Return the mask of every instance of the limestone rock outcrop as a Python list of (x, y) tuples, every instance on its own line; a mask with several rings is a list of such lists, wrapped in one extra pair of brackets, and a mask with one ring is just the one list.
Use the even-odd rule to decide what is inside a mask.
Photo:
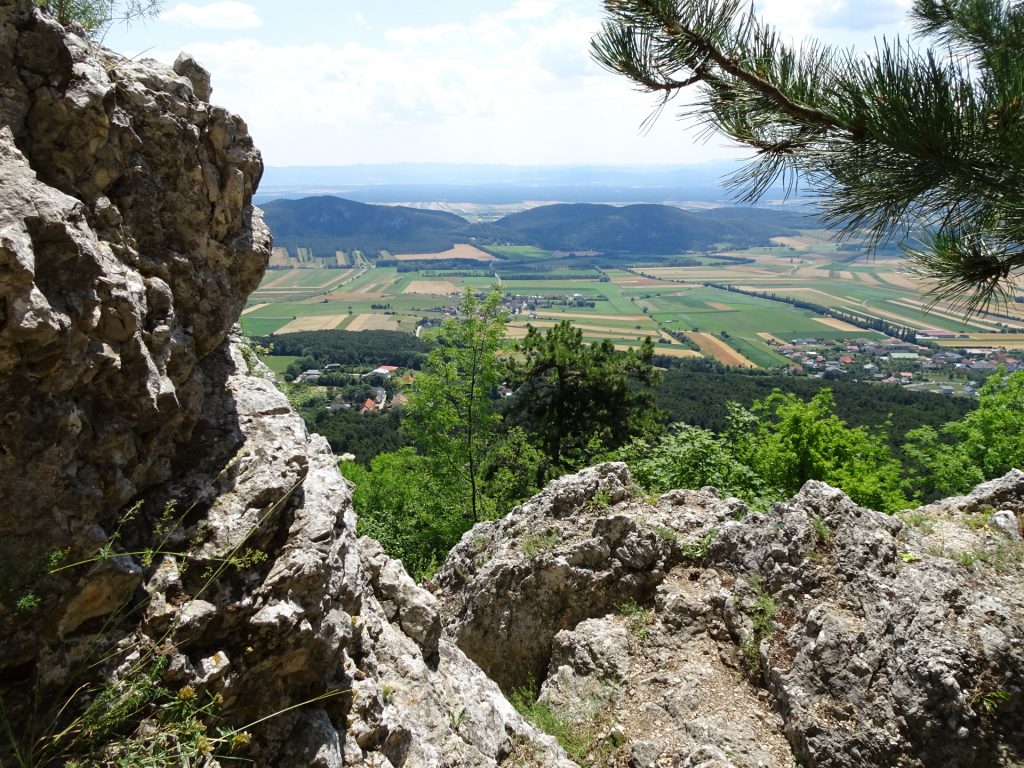
[[(251, 290), (258, 284), (269, 255), (270, 237), (250, 199), (262, 173), (262, 162), (240, 118), (197, 98), (190, 81), (151, 61), (129, 62), (70, 34), (22, 0), (1, 0), (0, 5), (0, 301), (0, 494), (7, 506), (0, 520), (0, 562), (24, 575), (59, 552), (80, 558), (113, 533), (123, 509), (146, 489), (169, 479), (193, 458), (181, 449), (191, 438), (203, 408), (208, 377), (204, 359), (220, 347)], [(106, 563), (107, 576), (98, 572), (78, 589), (63, 584), (37, 595), (49, 604), (29, 633), (4, 633), (3, 662), (12, 665), (35, 655), (37, 644), (69, 632), (124, 600), (139, 580), (124, 563)], [(4, 574), (4, 590), (12, 594), (25, 588), (15, 573)]]
[(508, 691), (532, 685), (543, 703), (587, 736), (585, 764), (718, 766), (1013, 766), (1024, 760), (1024, 566), (1017, 515), (1024, 509), (1024, 473), (1016, 471), (967, 495), (892, 517), (858, 507), (839, 490), (810, 481), (796, 497), (763, 513), (750, 512), (736, 499), (719, 499), (713, 489), (671, 492), (655, 500), (635, 495), (625, 465), (608, 463), (559, 480), (502, 520), (478, 525), (465, 535), (436, 579), (447, 633)]
[[(0, 549), (0, 763), (60, 764), (96, 734), (155, 745), (164, 715), (201, 702), (207, 727), (181, 764), (216, 765), (221, 755), (263, 766), (436, 767), (713, 766), (1007, 766), (1024, 764), (1023, 473), (1015, 472), (958, 497), (892, 518), (858, 507), (834, 488), (811, 482), (793, 499), (758, 514), (708, 488), (644, 499), (623, 464), (603, 464), (557, 481), (503, 519), (468, 531), (428, 591), (372, 540), (357, 538), (350, 491), (324, 439), (310, 434), (233, 326), (268, 257), (270, 238), (251, 200), (263, 167), (241, 118), (210, 104), (211, 78), (190, 55), (173, 66), (125, 60), (61, 29), (27, 0), (0, 1)], [(529, 696), (578, 761), (519, 715), (505, 695)], [(100, 710), (87, 727), (74, 719), (90, 707)], [(118, 706), (145, 701), (128, 718)]]
[[(66, 31), (40, 14), (32, 0), (0, 0), (0, 442), (0, 704), (5, 727), (0, 735), (0, 763), (62, 764), (97, 734), (157, 748), (163, 714), (133, 724), (137, 698), (155, 697), (161, 714), (201, 704), (209, 731), (192, 735), (190, 765), (214, 765), (221, 754), (263, 766), (496, 766), (514, 759), (524, 765), (572, 767), (554, 740), (529, 726), (468, 657), (440, 634), (439, 604), (372, 542), (357, 543), (350, 491), (325, 440), (309, 433), (247, 345), (231, 330), (267, 262), (271, 240), (251, 200), (263, 168), (242, 119), (209, 103), (210, 77), (192, 57), (180, 56), (173, 69), (152, 61), (128, 61)], [(75, 719), (99, 702), (88, 723)]]

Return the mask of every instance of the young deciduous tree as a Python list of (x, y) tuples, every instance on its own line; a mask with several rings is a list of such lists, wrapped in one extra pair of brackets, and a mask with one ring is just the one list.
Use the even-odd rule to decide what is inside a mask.
[(495, 410), (494, 391), (502, 381), (503, 365), (498, 355), (505, 332), (506, 320), (499, 291), (492, 291), (482, 302), (467, 289), (459, 309), (458, 317), (446, 321), (441, 328), (437, 345), (429, 354), (422, 373), (416, 376), (406, 407), (405, 430), (439, 471), (455, 486), (464, 489), (468, 516), (474, 523), (481, 518), (481, 472), (485, 455), (491, 450), (499, 417)]
[(915, 0), (911, 13), (919, 34), (938, 45), (925, 51), (906, 41), (881, 42), (871, 55), (862, 56), (809, 40), (796, 47), (785, 44), (777, 31), (756, 18), (748, 0), (604, 0), (608, 20), (592, 44), (595, 59), (666, 101), (687, 87), (697, 86), (697, 97), (682, 113), (756, 150), (756, 158), (730, 181), (744, 200), (753, 202), (780, 177), (792, 183), (798, 178), (822, 195), (824, 219), (845, 234), (867, 233), (873, 244), (912, 233), (924, 246), (907, 249), (917, 272), (938, 282), (934, 295), (980, 309), (1010, 293), (1015, 271), (1024, 266), (1024, 22), (1024, 4), (1010, 0)]
[(734, 456), (777, 492), (780, 498), (795, 494), (805, 482), (812, 479), (820, 480), (842, 489), (856, 502), (869, 508), (893, 513), (910, 505), (902, 491), (903, 469), (881, 435), (860, 427), (851, 428), (834, 413), (834, 403), (831, 391), (825, 388), (806, 402), (792, 394), (776, 391), (763, 400), (755, 402), (749, 411), (738, 406), (733, 406), (727, 438)]
[(912, 462), (912, 484), (927, 500), (967, 492), (976, 484), (1004, 474), (1011, 469), (1024, 467), (1024, 370), (1008, 375), (1001, 369), (987, 379), (981, 390), (977, 408), (960, 420), (947, 423), (937, 430), (930, 427), (922, 427), (907, 433), (907, 442), (902, 448)]

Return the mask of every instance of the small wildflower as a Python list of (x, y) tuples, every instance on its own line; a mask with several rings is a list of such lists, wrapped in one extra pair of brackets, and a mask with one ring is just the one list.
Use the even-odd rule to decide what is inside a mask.
[(224, 699), (222, 695), (218, 693), (214, 697), (213, 701), (215, 705), (219, 706), (223, 704)]
[(232, 752), (237, 752), (242, 750), (251, 743), (251, 735), (247, 732), (244, 731), (233, 734), (230, 747)]
[(177, 697), (179, 701), (184, 702), (194, 701), (196, 694), (195, 689), (189, 685), (181, 687), (177, 692)]
[(208, 737), (204, 736), (199, 736), (197, 743), (197, 748), (200, 754), (209, 754), (213, 748), (212, 744)]

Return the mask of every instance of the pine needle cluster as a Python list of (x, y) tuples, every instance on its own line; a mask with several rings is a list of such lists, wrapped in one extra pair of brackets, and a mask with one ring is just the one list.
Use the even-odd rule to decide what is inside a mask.
[(824, 221), (844, 236), (866, 237), (872, 247), (895, 240), (904, 246), (915, 272), (935, 282), (934, 297), (977, 311), (1012, 297), (1015, 275), (1024, 265), (1024, 105), (1024, 4), (1003, 0), (915, 0), (911, 13), (918, 38), (878, 42), (874, 51), (863, 54), (810, 40), (790, 46), (742, 0), (604, 0), (607, 20), (591, 46), (595, 59), (611, 71), (625, 75), (641, 89), (661, 96), (657, 115), (680, 91), (694, 86), (695, 98), (683, 108), (683, 117), (695, 118), (710, 133), (722, 133), (756, 150), (753, 160), (728, 181), (741, 201), (754, 202), (780, 179), (791, 192), (798, 182), (819, 194)]

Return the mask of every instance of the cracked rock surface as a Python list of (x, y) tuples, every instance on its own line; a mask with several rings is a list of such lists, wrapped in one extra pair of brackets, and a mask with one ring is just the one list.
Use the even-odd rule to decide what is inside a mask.
[[(523, 720), (492, 681), (441, 633), (439, 605), (373, 542), (357, 543), (350, 491), (325, 440), (311, 435), (232, 326), (263, 273), (272, 242), (251, 200), (263, 168), (242, 119), (210, 103), (211, 79), (194, 58), (182, 54), (171, 68), (150, 60), (131, 62), (75, 36), (40, 14), (31, 0), (0, 0), (0, 499), (0, 692), (6, 729), (0, 740), (0, 765), (14, 764), (13, 748), (40, 749), (109, 681), (138, 680), (139, 670), (156, 671), (146, 682), (217, 706), (216, 727), (245, 727), (251, 737), (236, 756), (258, 766), (496, 766), (506, 764), (572, 767), (556, 743)], [(218, 764), (210, 755), (189, 764)]]
[(509, 692), (524, 686), (587, 737), (576, 758), (588, 765), (787, 766), (1017, 766), (1024, 760), (1024, 590), (1021, 581), (1024, 553), (1017, 521), (1024, 504), (1024, 473), (1014, 471), (961, 497), (891, 517), (859, 507), (840, 491), (812, 480), (796, 496), (764, 513), (749, 512), (739, 500), (718, 498), (714, 490), (673, 491), (653, 501), (631, 493), (628, 471), (623, 464), (604, 464), (554, 482), (503, 520), (477, 525), (463, 537), (436, 580), (447, 634)]

